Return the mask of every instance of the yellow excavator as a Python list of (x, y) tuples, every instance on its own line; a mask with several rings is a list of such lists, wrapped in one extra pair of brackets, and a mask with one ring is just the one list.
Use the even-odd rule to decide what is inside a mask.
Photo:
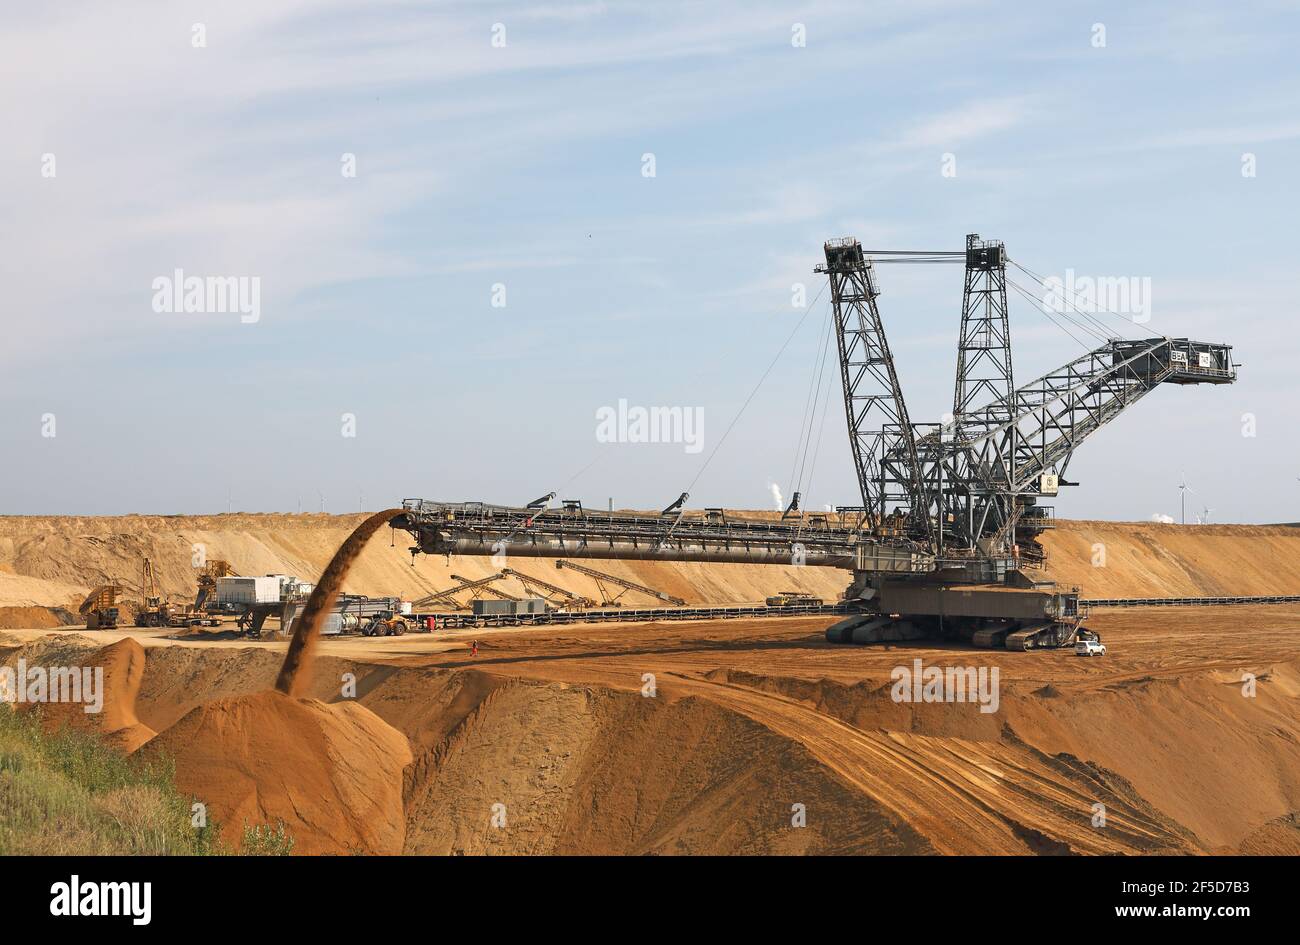
[(215, 589), (217, 578), (234, 573), (228, 562), (217, 560), (208, 563), (199, 578), (198, 592), (193, 608), (180, 607), (169, 602), (160, 594), (152, 560), (146, 556), (143, 560), (141, 588), (143, 602), (135, 617), (135, 626), (140, 627), (163, 627), (218, 626), (220, 621), (202, 610), (202, 605)]
[(366, 636), (399, 636), (405, 634), (409, 628), (407, 621), (400, 614), (390, 611), (375, 614), (361, 629), (361, 633)]
[(135, 614), (135, 626), (140, 627), (161, 627), (169, 625), (171, 614), (170, 604), (159, 594), (154, 570), (150, 557), (143, 558), (141, 588), (143, 599), (142, 607)]

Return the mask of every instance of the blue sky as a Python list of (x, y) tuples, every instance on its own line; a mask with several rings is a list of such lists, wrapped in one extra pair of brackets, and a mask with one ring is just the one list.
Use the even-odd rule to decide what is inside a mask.
[[(1177, 513), (1180, 474), (1218, 522), (1300, 520), (1295, 250), (1289, 241), (1300, 209), (1300, 75), (1292, 46), (1300, 17), (1295, 4), (953, 3), (168, 3), (6, 5), (0, 194), (5, 343), (0, 349), (0, 513), (204, 513), (239, 510), (374, 509), (407, 496), (521, 502), (554, 489), (597, 506), (662, 507), (694, 480), (692, 506), (769, 507), (773, 482), (786, 494), (825, 315), (824, 295), (706, 469), (701, 466), (800, 317), (790, 286), (822, 287), (813, 270), (825, 239), (851, 233), (871, 248), (959, 249), (967, 232), (1005, 240), (1012, 257), (1040, 273), (1150, 278), (1152, 333), (1232, 343), (1243, 366), (1237, 386), (1158, 390), (1082, 447), (1069, 471), (1084, 484), (1056, 501), (1060, 516), (1133, 519)], [(933, 420), (950, 407), (961, 294), (960, 267), (881, 267), (881, 308), (914, 420)], [(247, 325), (234, 313), (156, 313), (150, 283), (180, 267), (188, 274), (260, 278), (261, 319)], [(705, 447), (597, 442), (595, 412), (619, 401), (701, 409)], [(1081, 352), (1034, 307), (1012, 295), (1017, 377), (1027, 380)], [(808, 505), (857, 502), (841, 410), (826, 423)], [(356, 155), (356, 177), (340, 174), (342, 155)], [(355, 415), (356, 437), (341, 436), (342, 415)], [(490, 304), (496, 283), (506, 285), (505, 308)], [(655, 154), (655, 177), (642, 176), (643, 154)], [(806, 46), (791, 45), (795, 23), (806, 27)]]

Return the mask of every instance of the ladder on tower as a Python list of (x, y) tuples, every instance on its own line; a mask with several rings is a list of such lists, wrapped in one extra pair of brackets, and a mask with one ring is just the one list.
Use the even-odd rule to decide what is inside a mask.
[[(686, 601), (650, 587), (602, 572), (562, 559), (557, 559), (556, 564), (557, 569), (567, 568), (593, 578), (602, 597), (602, 606), (619, 606), (619, 599), (629, 590), (639, 592), (676, 606), (684, 606)], [(623, 588), (619, 593), (611, 596), (605, 584)]]

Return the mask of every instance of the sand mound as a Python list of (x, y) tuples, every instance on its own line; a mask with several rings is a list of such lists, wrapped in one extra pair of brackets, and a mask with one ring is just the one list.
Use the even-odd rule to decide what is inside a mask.
[(157, 732), (139, 721), (135, 707), (144, 674), (146, 659), (144, 649), (136, 640), (127, 638), (100, 649), (78, 661), (78, 666), (103, 670), (102, 706), (100, 711), (87, 713), (84, 703), (48, 703), (41, 707), (43, 724), (51, 730), (66, 726), (99, 733), (108, 741), (129, 754), (153, 738)]
[(164, 751), (175, 759), (177, 787), (208, 805), (209, 814), (221, 823), (226, 841), (239, 844), (245, 825), (272, 824), (282, 820), (295, 841), (294, 853), (325, 853), (396, 854), (402, 850), (405, 834), (402, 794), (403, 768), (412, 760), (407, 738), (364, 707), (350, 702), (331, 704), (266, 691), (251, 695), (222, 699), (194, 709), (155, 740), (149, 749)]
[[(183, 645), (150, 647), (147, 651), (148, 665), (137, 708), (141, 719), (159, 732), (164, 731), (204, 703), (220, 699), (250, 695), (271, 688), (283, 659), (282, 653), (262, 648), (217, 648), (187, 643)], [(329, 699), (337, 690), (336, 686), (332, 692), (318, 694)]]
[(42, 629), (59, 627), (64, 624), (64, 620), (50, 608), (42, 606), (0, 606), (0, 629)]

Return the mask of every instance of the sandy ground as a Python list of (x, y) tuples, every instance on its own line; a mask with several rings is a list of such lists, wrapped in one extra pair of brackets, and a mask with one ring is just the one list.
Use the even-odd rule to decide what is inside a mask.
[[(1104, 636), (1109, 656), (1086, 661), (1067, 652), (1016, 653), (937, 647), (840, 647), (824, 643), (825, 618), (603, 625), (327, 640), (315, 672), (310, 744), (342, 744), (350, 736), (321, 712), (365, 707), (367, 741), (386, 745), (385, 758), (412, 752), (401, 778), (357, 746), (339, 753), (330, 769), (295, 781), (228, 758), (182, 758), (182, 780), (221, 814), (288, 819), (307, 852), (1013, 853), (1288, 852), (1295, 849), (1300, 795), (1300, 607), (1254, 607), (1108, 612), (1089, 620)], [(8, 631), (0, 635), (0, 659), (82, 652), (85, 659), (116, 638), (138, 639), (148, 659), (135, 707), (140, 723), (181, 748), (206, 724), (204, 704), (266, 690), (274, 679), (286, 644), (136, 630), (97, 634)], [(998, 668), (998, 711), (984, 714), (975, 703), (900, 703), (890, 697), (891, 671), (919, 659), (925, 665)], [(239, 721), (240, 738), (268, 738), (268, 731), (297, 732), (278, 710)], [(359, 822), (348, 803), (306, 805), (295, 797), (383, 797), (387, 806)], [(1244, 673), (1257, 679), (1254, 696), (1243, 694)]]
[[(1067, 652), (1012, 653), (937, 646), (832, 647), (823, 638), (830, 617), (595, 625), (326, 639), (302, 700), (269, 694), (288, 644), (241, 639), (231, 630), (50, 630), (51, 612), (100, 582), (135, 583), (141, 555), (153, 557), (166, 591), (179, 601), (193, 593), (195, 546), (249, 574), (285, 571), (313, 581), (361, 516), (238, 515), (201, 517), (0, 518), (0, 664), (104, 666), (108, 696), (104, 713), (52, 712), (48, 722), (97, 729), (126, 750), (165, 751), (176, 759), (178, 783), (204, 801), (235, 843), (246, 825), (284, 821), (302, 853), (1109, 853), (1300, 852), (1300, 608), (1286, 606), (1098, 611), (1088, 622), (1108, 644), (1108, 656), (1087, 661)], [(1065, 522), (1044, 537), (1049, 575), (1094, 597), (1300, 594), (1300, 528)], [(794, 588), (834, 600), (848, 575), (831, 569), (604, 561), (600, 567), (699, 603), (751, 602)], [(372, 539), (344, 584), (348, 591), (411, 597), (495, 570), (487, 559), (417, 559), (413, 568), (404, 534)], [(998, 671), (995, 712), (971, 700), (917, 702), (895, 698), (892, 675), (919, 660), (922, 668)], [(595, 585), (544, 560), (510, 563), (596, 599)]]

